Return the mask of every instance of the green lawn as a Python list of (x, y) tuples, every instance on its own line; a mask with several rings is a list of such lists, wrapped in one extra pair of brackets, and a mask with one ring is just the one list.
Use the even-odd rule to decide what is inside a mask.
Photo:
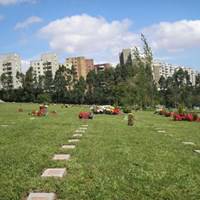
[[(55, 106), (51, 105), (48, 110), (56, 110), (58, 115), (32, 119), (28, 114), (32, 109), (36, 109), (39, 106), (35, 104), (22, 104), (24, 112), (19, 114), (17, 111), (21, 104), (0, 104), (0, 125), (8, 125), (8, 127), (0, 126), (0, 200), (18, 200), (27, 196), (30, 191), (36, 191), (55, 192), (60, 200), (155, 200), (195, 200), (200, 199), (200, 155), (192, 151), (195, 149), (200, 149), (200, 123), (190, 122), (174, 122), (167, 118), (155, 115), (151, 112), (135, 112), (136, 122), (134, 127), (128, 127), (124, 115), (118, 116), (101, 115), (95, 116), (95, 119), (87, 122), (89, 125), (87, 132), (83, 137), (75, 150), (67, 151), (60, 148), (62, 144), (67, 144), (67, 140), (72, 136), (74, 132), (80, 125), (85, 123), (77, 118), (78, 111), (88, 109), (81, 107), (63, 108), (59, 105)], [(62, 179), (42, 179), (40, 176), (44, 169), (50, 167), (67, 167), (68, 174)], [(70, 152), (72, 156), (71, 161), (65, 162), (51, 160), (53, 154), (62, 152)], [(194, 142), (196, 146), (183, 145), (181, 141), (189, 141)], [(156, 129), (159, 127), (167, 133), (158, 133)]]

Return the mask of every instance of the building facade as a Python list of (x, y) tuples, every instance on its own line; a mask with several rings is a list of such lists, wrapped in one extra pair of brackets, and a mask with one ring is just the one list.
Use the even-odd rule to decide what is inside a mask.
[(102, 64), (96, 64), (95, 63), (94, 68), (96, 72), (101, 71), (105, 71), (105, 70), (110, 68), (113, 66), (109, 63), (104, 63)]
[[(135, 59), (135, 48), (125, 48), (127, 49), (123, 49), (120, 53), (119, 56), (120, 64), (123, 65), (125, 65), (130, 59), (133, 63)], [(139, 53), (141, 58), (144, 58), (144, 54), (142, 54), (140, 49), (138, 47)]]
[(65, 66), (71, 66), (71, 67), (73, 66), (77, 74), (77, 79), (80, 79), (80, 77), (84, 77), (82, 78), (86, 79), (87, 75), (89, 72), (90, 71), (94, 69), (94, 63), (93, 59), (87, 59), (84, 57), (69, 57), (71, 58), (67, 58), (65, 62)]
[(126, 48), (128, 49), (123, 49), (121, 53), (120, 51), (119, 57), (120, 63), (121, 65), (125, 65), (127, 63), (128, 59), (132, 59), (131, 60), (133, 59), (133, 52), (131, 48)]
[[(19, 55), (15, 53), (10, 53), (12, 54), (6, 54), (0, 55), (0, 76), (2, 77), (3, 73), (8, 81), (7, 82), (7, 88), (13, 89), (17, 89), (21, 87), (22, 86), (20, 81), (17, 77), (17, 73), (21, 73), (21, 59)], [(0, 89), (4, 88), (5, 87), (3, 83), (0, 80)]]
[(44, 76), (47, 71), (50, 71), (52, 74), (52, 76), (54, 79), (56, 72), (59, 68), (58, 56), (54, 53), (44, 53), (46, 54), (42, 54), (40, 59), (38, 60), (34, 60), (30, 62), (30, 67), (34, 68), (33, 69), (33, 73), (34, 75), (38, 80), (39, 76)]
[(183, 69), (183, 71), (187, 71), (190, 79), (191, 84), (194, 85), (196, 84), (196, 77), (198, 73), (198, 72), (189, 67), (180, 66), (167, 63), (159, 61), (154, 61), (153, 65), (158, 67), (159, 69), (159, 77), (158, 75), (156, 79), (157, 83), (159, 81), (161, 76), (163, 76), (166, 80), (168, 77), (172, 77), (174, 73), (180, 69)]

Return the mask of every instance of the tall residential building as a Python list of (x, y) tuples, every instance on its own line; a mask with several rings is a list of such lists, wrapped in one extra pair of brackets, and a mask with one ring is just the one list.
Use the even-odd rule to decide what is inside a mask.
[(158, 83), (160, 79), (160, 69), (161, 63), (157, 61), (156, 61), (154, 62), (153, 63), (152, 68), (153, 78), (156, 84), (158, 85)]
[(102, 64), (96, 64), (95, 63), (94, 68), (96, 72), (101, 71), (105, 71), (105, 70), (110, 68), (113, 66), (109, 63), (104, 63)]
[(40, 76), (44, 76), (45, 74), (45, 72), (50, 71), (52, 72), (52, 76), (55, 77), (55, 74), (59, 67), (59, 64), (57, 55), (54, 53), (45, 53), (47, 54), (42, 54), (40, 60), (35, 60), (30, 62), (30, 65), (33, 69), (34, 76), (37, 78)]
[(81, 76), (85, 79), (86, 79), (87, 75), (89, 72), (90, 71), (94, 69), (94, 63), (93, 59), (87, 59), (84, 57), (69, 57), (71, 58), (67, 58), (66, 61), (65, 66), (70, 66), (75, 68), (77, 75), (78, 80)]
[[(125, 48), (127, 49), (123, 49), (121, 53), (119, 55), (120, 64), (122, 65), (126, 64), (129, 59), (132, 61), (134, 61), (135, 57), (134, 51), (135, 53), (135, 48)], [(140, 55), (143, 59), (144, 55), (144, 54), (141, 53), (139, 48)]]
[(128, 59), (131, 59), (132, 61), (133, 57), (133, 56), (131, 48), (126, 48), (128, 49), (123, 49), (121, 53), (119, 55), (120, 63), (121, 65), (125, 65), (127, 63)]
[[(10, 80), (9, 88), (15, 89), (19, 89), (17, 88), (21, 87), (21, 83), (16, 77), (18, 72), (21, 73), (21, 59), (19, 55), (15, 53), (11, 53), (9, 54), (4, 54), (0, 55), (0, 77), (3, 74), (5, 74)], [(2, 90), (3, 86), (2, 83), (0, 81), (0, 87)]]
[(198, 73), (194, 70), (188, 67), (186, 67), (170, 64), (164, 62), (158, 61), (154, 61), (154, 65), (158, 66), (159, 68), (159, 75), (157, 79), (159, 82), (160, 77), (163, 76), (165, 78), (172, 77), (174, 73), (180, 69), (184, 69), (182, 70), (187, 71), (190, 78), (190, 83), (191, 81), (192, 85), (195, 85), (196, 81), (196, 77)]
[[(161, 76), (162, 76), (165, 78), (172, 77), (175, 72), (179, 69), (182, 68), (183, 70), (188, 72), (192, 85), (195, 85), (196, 81), (197, 72), (192, 69), (188, 67), (179, 66), (162, 62), (158, 60), (154, 60), (152, 66), (152, 74), (157, 86), (159, 81)], [(134, 62), (135, 58), (134, 52), (134, 48), (126, 48), (128, 49), (123, 49), (121, 53), (119, 54), (120, 64), (122, 65), (126, 64), (129, 59), (133, 62)], [(143, 59), (144, 55), (140, 53), (141, 59), (142, 57)]]

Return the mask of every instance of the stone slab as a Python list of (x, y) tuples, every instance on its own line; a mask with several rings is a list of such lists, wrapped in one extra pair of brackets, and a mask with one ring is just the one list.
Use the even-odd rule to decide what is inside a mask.
[(75, 143), (81, 141), (78, 139), (69, 139), (68, 142), (71, 143)]
[(195, 150), (193, 151), (200, 154), (200, 150)]
[(56, 197), (55, 193), (30, 193), (27, 199), (28, 200), (55, 200), (56, 198)]
[(3, 125), (5, 124), (1, 125), (0, 126), (3, 127), (8, 127), (8, 125)]
[(63, 145), (62, 148), (65, 149), (75, 149), (76, 146), (74, 145)]
[(183, 144), (188, 145), (196, 145), (192, 142), (182, 142)]
[(164, 130), (158, 130), (158, 133), (166, 133), (166, 131)]
[(78, 138), (84, 136), (81, 134), (73, 134), (72, 138), (73, 137), (74, 137)]
[(70, 158), (70, 154), (55, 154), (53, 158), (53, 160), (69, 160)]
[(64, 168), (51, 168), (47, 169), (43, 172), (42, 177), (57, 177), (61, 178), (65, 175), (66, 171), (66, 169)]
[(81, 125), (81, 127), (88, 127), (88, 125)]
[(74, 132), (79, 133), (85, 133), (85, 130), (77, 130)]
[(79, 130), (87, 130), (87, 128), (81, 127), (80, 126)]

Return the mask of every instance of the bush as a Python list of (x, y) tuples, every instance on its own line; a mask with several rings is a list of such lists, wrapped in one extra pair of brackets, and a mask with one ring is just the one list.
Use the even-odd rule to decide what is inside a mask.
[(40, 103), (50, 103), (51, 102), (51, 98), (49, 94), (45, 93), (43, 94), (39, 94), (37, 98), (37, 102)]
[(179, 105), (178, 108), (178, 113), (180, 114), (184, 114), (185, 110), (183, 105)]
[(129, 113), (128, 116), (128, 126), (133, 126), (134, 122), (134, 117), (133, 113)]
[(124, 113), (131, 113), (132, 111), (131, 107), (124, 107), (123, 110)]
[(198, 114), (196, 113), (192, 113), (193, 119), (193, 121), (197, 121), (198, 119)]

